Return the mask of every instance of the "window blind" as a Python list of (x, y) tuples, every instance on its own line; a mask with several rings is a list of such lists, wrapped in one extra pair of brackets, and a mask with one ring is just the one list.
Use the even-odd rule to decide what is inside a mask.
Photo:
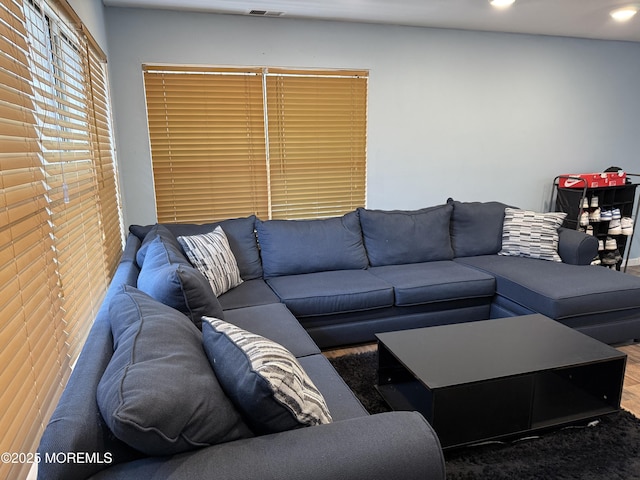
[(88, 61), (89, 95), (90, 120), (89, 125), (91, 152), (96, 170), (96, 177), (98, 192), (98, 207), (100, 211), (100, 225), (102, 229), (102, 245), (106, 269), (110, 278), (119, 263), (122, 252), (122, 227), (123, 223), (118, 180), (112, 135), (112, 118), (109, 97), (108, 79), (106, 65), (96, 50), (90, 45), (86, 45), (86, 52)]
[[(0, 208), (0, 300), (2, 315), (0, 330), (0, 362), (2, 369), (0, 376), (0, 411), (1, 451), (6, 452), (31, 452), (37, 441), (42, 426), (51, 412), (51, 405), (56, 397), (56, 388), (65, 381), (68, 373), (67, 347), (64, 341), (62, 313), (46, 198), (45, 175), (41, 168), (41, 150), (36, 121), (25, 18), (20, 2), (3, 2), (0, 9), (0, 179), (2, 190), (2, 204)], [(0, 468), (0, 478), (24, 478), (29, 466), (2, 462)]]
[(320, 71), (255, 68), (248, 69), (188, 67), (144, 66), (144, 73), (158, 222), (201, 222), (254, 214), (262, 218), (310, 218), (340, 215), (364, 204), (366, 179), (366, 129), (367, 71)]
[(147, 67), (144, 75), (156, 197), (158, 222), (204, 222), (253, 214), (264, 217), (268, 213), (267, 174), (265, 162), (265, 136), (262, 85), (261, 77), (253, 70), (228, 70), (223, 73), (212, 71), (174, 71)]
[[(93, 49), (87, 46), (82, 34), (62, 21), (66, 12), (33, 1), (9, 0), (0, 5), (0, 252), (0, 361), (2, 365), (0, 376), (0, 450), (4, 452), (35, 452), (40, 435), (54, 408), (70, 372), (70, 368), (84, 339), (115, 263), (112, 259), (122, 247), (122, 230), (118, 223), (119, 207), (114, 183), (112, 154), (105, 151), (101, 159), (96, 159), (96, 150), (106, 150), (111, 142), (109, 128), (103, 128), (107, 101), (106, 83), (100, 83), (105, 73), (98, 54), (92, 53), (96, 67), (91, 67), (87, 53)], [(0, 478), (23, 478), (31, 466), (27, 464), (1, 462)], [(104, 179), (102, 189), (99, 172)]]
[(102, 244), (102, 236), (97, 177), (97, 166), (94, 162), (90, 132), (90, 94), (85, 40), (61, 21), (56, 13), (36, 4), (27, 4), (27, 16), (31, 47), (31, 58), (34, 69), (34, 90), (37, 107), (36, 112), (43, 151), (43, 164), (46, 178), (48, 202), (64, 308), (65, 331), (72, 358), (76, 357), (91, 324), (86, 319), (94, 315), (107, 285), (108, 277)]
[(272, 200), (272, 218), (299, 218), (328, 217), (343, 214), (365, 204), (366, 148), (366, 122), (367, 78), (361, 75), (314, 75), (283, 71), (279, 72), (271, 70), (266, 79), (269, 135), (269, 157)]

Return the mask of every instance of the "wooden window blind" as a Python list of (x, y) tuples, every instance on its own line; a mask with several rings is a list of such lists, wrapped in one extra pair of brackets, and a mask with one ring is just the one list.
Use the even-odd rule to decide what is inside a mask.
[(322, 75), (270, 70), (266, 79), (269, 138), (269, 155), (272, 208), (272, 218), (297, 218), (328, 217), (343, 214), (365, 204), (367, 78), (360, 74)]
[(112, 136), (112, 121), (106, 64), (92, 45), (86, 45), (89, 84), (88, 88), (89, 96), (90, 120), (89, 125), (91, 153), (96, 170), (96, 176), (102, 233), (102, 245), (106, 269), (110, 278), (119, 263), (122, 252), (122, 227), (123, 223), (118, 181)]
[[(0, 386), (0, 424), (2, 452), (33, 452), (43, 425), (51, 412), (51, 406), (56, 398), (56, 388), (65, 381), (68, 374), (68, 363), (62, 364), (68, 350), (64, 341), (62, 312), (47, 209), (45, 177), (40, 160), (41, 150), (36, 122), (25, 19), (20, 2), (2, 2), (0, 9), (0, 175), (2, 198), (0, 209), (0, 300), (2, 316), (0, 327)], [(24, 478), (30, 466), (1, 462), (0, 478)]]
[[(0, 450), (4, 452), (35, 452), (40, 435), (54, 408), (70, 372), (70, 368), (84, 339), (111, 273), (106, 258), (122, 249), (122, 229), (111, 220), (119, 216), (117, 193), (112, 186), (101, 191), (95, 170), (104, 170), (104, 178), (110, 175), (111, 154), (104, 154), (104, 166), (93, 158), (97, 145), (110, 145), (110, 133), (91, 128), (99, 123), (95, 113), (101, 111), (97, 98), (107, 98), (99, 76), (90, 71), (83, 36), (63, 23), (64, 13), (32, 1), (13, 0), (1, 2), (0, 11), (0, 197), (0, 300), (2, 315), (0, 326), (0, 361), (3, 367), (0, 376)], [(27, 464), (0, 463), (0, 478), (23, 478), (31, 466)], [(110, 230), (103, 228), (109, 222)]]
[(91, 324), (85, 320), (95, 315), (108, 281), (105, 256), (103, 249), (100, 206), (97, 177), (97, 166), (93, 156), (90, 127), (93, 122), (91, 118), (90, 92), (85, 39), (59, 20), (60, 13), (29, 2), (26, 6), (30, 36), (32, 64), (36, 72), (34, 76), (34, 89), (41, 143), (43, 150), (43, 163), (48, 189), (49, 209), (65, 313), (65, 329), (71, 357), (76, 358)]
[(314, 71), (256, 68), (251, 69), (145, 66), (144, 73), (158, 222), (201, 222), (254, 214), (262, 218), (313, 218), (339, 215), (365, 204), (367, 71)]
[(265, 159), (265, 138), (262, 81), (257, 71), (224, 71), (175, 71), (146, 67), (144, 75), (156, 197), (158, 222), (203, 222), (254, 214), (265, 217), (268, 211), (267, 174)]

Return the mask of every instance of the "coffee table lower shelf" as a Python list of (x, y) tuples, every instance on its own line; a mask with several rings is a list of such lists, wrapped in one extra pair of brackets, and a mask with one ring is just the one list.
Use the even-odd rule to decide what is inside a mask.
[[(620, 407), (616, 405), (576, 390), (567, 385), (553, 395), (555, 399), (529, 401), (524, 397), (535, 398), (531, 389), (509, 392), (507, 397), (511, 403), (507, 404), (495, 398), (486, 398), (489, 390), (480, 385), (480, 398), (475, 398), (471, 389), (461, 402), (455, 400), (446, 407), (438, 408), (438, 415), (434, 417), (434, 395), (417, 380), (376, 386), (377, 390), (393, 410), (419, 411), (431, 423), (438, 434), (443, 448), (447, 449), (495, 439), (515, 438), (559, 426), (582, 422), (618, 411)], [(449, 402), (453, 399), (447, 394), (437, 396), (444, 402)], [(516, 380), (513, 387), (521, 389), (525, 383)], [(499, 388), (510, 388), (505, 384)]]

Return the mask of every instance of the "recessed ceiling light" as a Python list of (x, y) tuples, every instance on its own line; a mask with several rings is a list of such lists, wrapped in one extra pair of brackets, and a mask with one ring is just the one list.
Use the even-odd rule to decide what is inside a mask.
[(610, 12), (610, 16), (615, 20), (621, 22), (627, 21), (631, 19), (637, 12), (638, 8), (634, 6), (628, 6), (630, 7), (625, 7), (614, 10)]
[(493, 6), (497, 8), (505, 8), (510, 6), (516, 1), (514, 0), (489, 0), (489, 3)]

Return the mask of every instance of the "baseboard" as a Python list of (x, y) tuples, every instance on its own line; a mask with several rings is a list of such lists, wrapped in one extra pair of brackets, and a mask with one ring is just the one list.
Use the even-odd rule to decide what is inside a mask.
[(638, 258), (632, 258), (628, 259), (627, 264), (627, 266), (636, 266), (640, 265), (640, 257)]

